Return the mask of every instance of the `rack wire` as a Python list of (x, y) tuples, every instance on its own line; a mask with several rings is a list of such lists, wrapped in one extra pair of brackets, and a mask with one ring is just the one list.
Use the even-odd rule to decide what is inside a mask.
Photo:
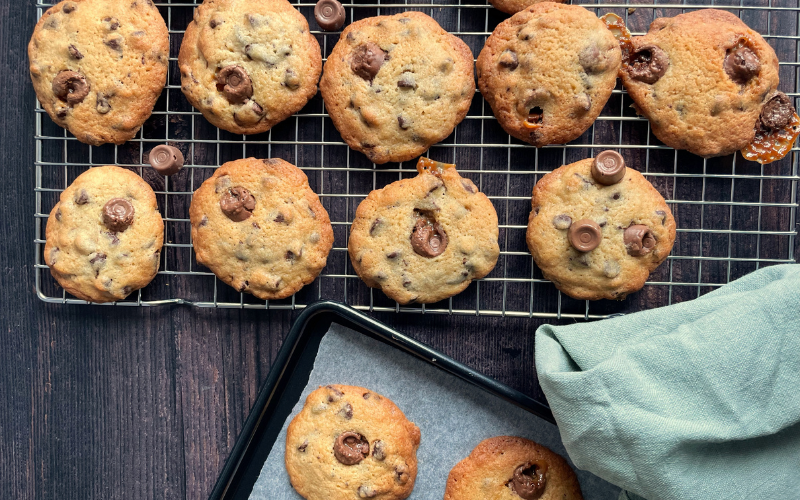
[[(798, 147), (783, 160), (765, 166), (746, 161), (739, 155), (707, 160), (663, 146), (651, 133), (648, 122), (633, 113), (630, 99), (619, 84), (598, 120), (583, 136), (570, 144), (536, 149), (507, 136), (478, 92), (467, 116), (448, 139), (432, 147), (427, 156), (456, 164), (461, 174), (471, 178), (492, 201), (499, 216), (501, 256), (493, 272), (457, 296), (436, 304), (402, 306), (364, 285), (352, 269), (347, 252), (347, 237), (356, 206), (371, 191), (398, 179), (416, 175), (414, 162), (376, 166), (344, 144), (329, 118), (319, 94), (298, 114), (261, 135), (237, 136), (212, 127), (181, 95), (177, 56), (183, 33), (200, 1), (156, 1), (169, 29), (171, 47), (168, 83), (153, 113), (135, 139), (121, 146), (87, 146), (53, 123), (37, 102), (35, 106), (35, 174), (35, 284), (39, 299), (54, 304), (86, 304), (58, 287), (43, 260), (44, 230), (49, 212), (61, 192), (83, 171), (95, 165), (115, 164), (137, 170), (154, 188), (165, 223), (165, 240), (160, 270), (153, 283), (113, 306), (149, 306), (185, 304), (201, 307), (264, 309), (300, 309), (318, 299), (338, 300), (361, 310), (440, 314), (464, 314), (520, 317), (592, 319), (671, 304), (695, 298), (760, 267), (794, 261), (798, 199)], [(532, 185), (543, 175), (561, 165), (589, 157), (605, 149), (620, 150), (629, 166), (639, 169), (667, 199), (679, 225), (673, 253), (651, 276), (644, 289), (622, 301), (578, 301), (563, 295), (540, 274), (524, 244)], [(232, 289), (195, 261), (187, 212), (193, 191), (224, 162), (249, 156), (283, 158), (303, 168), (331, 217), (336, 241), (321, 276), (289, 299), (265, 302)], [(652, 20), (700, 8), (718, 8), (732, 11), (771, 43), (780, 60), (781, 89), (795, 101), (800, 94), (800, 11), (797, 0), (741, 0), (737, 6), (682, 1), (662, 3), (597, 3), (579, 4), (601, 15), (610, 11), (622, 16), (634, 35), (644, 33)], [(447, 30), (462, 38), (477, 56), (489, 34), (506, 16), (481, 0), (386, 3), (344, 3), (349, 21), (417, 9), (430, 15)], [(179, 174), (165, 180), (144, 163), (147, 151), (165, 142), (183, 150), (187, 165)], [(294, 4), (307, 18), (325, 56), (330, 53), (340, 34), (320, 31), (313, 18), (313, 2)], [(39, 17), (53, 4), (34, 0)]]

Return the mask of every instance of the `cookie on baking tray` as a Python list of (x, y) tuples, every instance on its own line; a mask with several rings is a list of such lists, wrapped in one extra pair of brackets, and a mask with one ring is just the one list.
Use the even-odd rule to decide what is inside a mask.
[(457, 464), (450, 472), (445, 491), (444, 500), (522, 499), (527, 500), (583, 500), (576, 475), (564, 458), (541, 445), (523, 438), (508, 436), (500, 436), (484, 440), (473, 449), (469, 456)]
[(348, 500), (358, 498), (374, 498), (386, 500), (406, 499), (413, 490), (417, 472), (416, 452), (420, 443), (420, 431), (390, 399), (364, 388), (344, 385), (329, 385), (317, 389), (309, 395), (302, 410), (289, 424), (286, 437), (285, 464), (292, 485), (298, 493), (308, 500)]
[(145, 286), (154, 278), (158, 270), (163, 239), (163, 220), (157, 208), (156, 197), (151, 187), (137, 173), (115, 166), (103, 166), (89, 169), (80, 175), (61, 193), (59, 202), (53, 207), (47, 222), (44, 256), (53, 276), (66, 291), (80, 299), (95, 302), (110, 302), (124, 299), (132, 292)]
[(333, 242), (333, 231), (328, 214), (309, 185), (306, 175), (297, 167), (281, 159), (261, 159), (250, 158), (224, 163), (194, 194), (190, 208), (192, 239), (197, 261), (210, 269), (219, 279), (241, 292), (248, 292), (263, 300), (280, 299), (290, 296), (315, 279), (324, 267)]
[(420, 157), (417, 167), (419, 173), (416, 177), (397, 181), (382, 189), (372, 191), (357, 209), (356, 216), (351, 228), (348, 250), (355, 271), (368, 286), (382, 289), (386, 295), (400, 303), (430, 303), (445, 299), (463, 291), (473, 279), (482, 278), (494, 268), (499, 255), (497, 214), (490, 200), (469, 180), (460, 176), (453, 165), (436, 162)]
[(559, 290), (576, 299), (622, 299), (628, 294), (642, 288), (651, 272), (665, 260), (671, 251), (676, 235), (675, 221), (664, 198), (638, 171), (626, 167), (622, 156), (613, 151), (603, 151), (595, 158), (585, 159), (559, 168), (541, 178), (534, 187), (527, 234), (527, 243), (537, 265)]
[(550, 144), (562, 144), (577, 138), (591, 126), (599, 115), (614, 89), (621, 61), (621, 51), (615, 38), (603, 22), (591, 12), (579, 6), (542, 2), (526, 9), (499, 24), (487, 41), (477, 60), (478, 83), (481, 93), (489, 104), (503, 129), (512, 136), (538, 147)]
[(80, 141), (93, 145), (108, 143), (121, 144), (134, 137), (150, 114), (166, 82), (169, 48), (168, 32), (164, 20), (151, 0), (127, 1), (75, 0), (60, 2), (46, 11), (37, 24), (28, 47), (30, 73), (37, 96), (42, 106), (57, 124), (67, 129)]
[(410, 11), (395, 15), (372, 17), (355, 22), (347, 27), (326, 62), (320, 86), (325, 105), (336, 128), (350, 147), (363, 153), (374, 163), (397, 162), (411, 160), (424, 152), (432, 145), (445, 139), (465, 117), (475, 91), (472, 53), (463, 41), (443, 30), (435, 20), (423, 13)]
[(776, 130), (786, 127), (794, 116), (794, 108), (790, 100), (777, 90), (779, 81), (778, 60), (774, 51), (764, 39), (733, 14), (725, 11), (706, 9), (683, 14), (670, 18), (658, 18), (650, 26), (648, 34), (631, 38), (631, 48), (620, 73), (624, 86), (634, 102), (637, 112), (647, 118), (656, 137), (670, 147), (687, 150), (703, 157), (729, 155), (753, 142), (758, 128)]
[(319, 44), (310, 31), (307, 19), (286, 0), (207, 0), (195, 9), (194, 20), (187, 26), (179, 54), (182, 90), (192, 105), (200, 111), (209, 122), (222, 129), (239, 134), (252, 134), (265, 132), (301, 109), (316, 93), (322, 64)]

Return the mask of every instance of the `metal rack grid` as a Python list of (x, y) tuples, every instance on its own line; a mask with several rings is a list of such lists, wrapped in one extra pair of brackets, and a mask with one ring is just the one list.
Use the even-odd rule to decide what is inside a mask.
[[(153, 283), (116, 306), (152, 306), (177, 303), (205, 307), (269, 309), (297, 309), (321, 298), (343, 301), (361, 310), (426, 313), (590, 319), (666, 305), (694, 298), (764, 265), (794, 262), (798, 179), (798, 147), (784, 160), (763, 166), (743, 160), (739, 155), (707, 160), (663, 146), (650, 132), (649, 124), (630, 109), (631, 101), (619, 84), (595, 125), (571, 144), (537, 149), (516, 141), (503, 132), (480, 95), (476, 94), (467, 117), (444, 142), (431, 148), (428, 157), (457, 164), (461, 174), (470, 177), (492, 201), (499, 215), (501, 256), (493, 272), (457, 296), (437, 304), (402, 306), (364, 285), (352, 270), (347, 252), (347, 237), (356, 206), (370, 191), (398, 179), (416, 175), (415, 162), (376, 166), (341, 142), (318, 94), (302, 111), (264, 134), (244, 138), (212, 127), (181, 95), (177, 60), (182, 34), (200, 0), (156, 2), (169, 28), (171, 48), (168, 83), (152, 115), (135, 139), (121, 146), (89, 147), (55, 125), (36, 102), (35, 283), (41, 301), (64, 304), (86, 304), (65, 293), (53, 280), (43, 259), (45, 221), (60, 192), (80, 173), (93, 165), (116, 164), (136, 169), (154, 188), (165, 223), (165, 242), (160, 270)], [(533, 264), (524, 241), (532, 187), (542, 175), (563, 164), (591, 156), (606, 148), (621, 151), (629, 165), (639, 169), (666, 197), (678, 222), (678, 235), (672, 255), (651, 277), (644, 289), (622, 301), (576, 301), (557, 291)], [(187, 211), (193, 191), (223, 162), (250, 156), (283, 158), (302, 167), (331, 217), (335, 235), (334, 247), (320, 278), (289, 299), (265, 302), (232, 290), (194, 260)], [(715, 7), (733, 11), (768, 40), (780, 58), (781, 89), (795, 100), (800, 94), (800, 13), (797, 0), (741, 0), (738, 5), (695, 4), (685, 1), (651, 4), (597, 3), (581, 5), (601, 15), (610, 11), (622, 16), (634, 35), (643, 33), (655, 17), (673, 16), (693, 9)], [(349, 21), (417, 9), (431, 15), (447, 30), (466, 40), (476, 57), (493, 28), (507, 17), (481, 0), (467, 0), (421, 3), (386, 3), (345, 3)], [(188, 164), (178, 175), (165, 179), (153, 173), (145, 161), (148, 150), (164, 141), (182, 148)], [(330, 53), (340, 34), (321, 32), (313, 19), (313, 3), (293, 3), (309, 20), (325, 56)], [(54, 4), (34, 0), (38, 15)]]

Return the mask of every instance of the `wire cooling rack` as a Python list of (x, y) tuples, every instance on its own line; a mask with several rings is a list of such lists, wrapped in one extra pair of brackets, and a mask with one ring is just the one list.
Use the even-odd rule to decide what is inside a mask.
[[(322, 298), (341, 301), (362, 310), (555, 318), (598, 318), (614, 313), (635, 311), (689, 300), (765, 265), (794, 262), (798, 175), (798, 148), (783, 160), (764, 166), (743, 160), (740, 155), (705, 160), (664, 146), (650, 133), (649, 124), (630, 109), (631, 101), (619, 84), (595, 125), (571, 144), (537, 149), (510, 138), (499, 126), (480, 94), (476, 94), (467, 117), (444, 142), (431, 148), (428, 157), (457, 164), (461, 174), (471, 178), (492, 201), (499, 215), (501, 256), (493, 272), (457, 296), (437, 304), (402, 306), (364, 285), (352, 269), (347, 252), (348, 231), (357, 206), (370, 191), (399, 179), (416, 175), (415, 162), (376, 166), (343, 143), (317, 95), (302, 111), (264, 134), (246, 137), (215, 129), (181, 95), (177, 56), (184, 31), (199, 1), (156, 1), (169, 29), (171, 50), (168, 83), (154, 112), (135, 139), (121, 146), (89, 147), (55, 125), (36, 102), (35, 139), (36, 154), (35, 275), (36, 289), (41, 301), (65, 304), (86, 304), (58, 288), (43, 260), (45, 221), (60, 192), (79, 174), (93, 165), (115, 164), (135, 169), (154, 187), (165, 223), (165, 240), (160, 271), (152, 283), (116, 306), (150, 306), (179, 303), (203, 307), (271, 309), (296, 309)], [(672, 256), (654, 272), (644, 289), (622, 301), (575, 301), (557, 291), (539, 272), (526, 248), (525, 235), (532, 187), (541, 176), (559, 166), (593, 155), (606, 148), (621, 151), (629, 166), (640, 170), (669, 201), (679, 228)], [(289, 299), (265, 302), (233, 290), (196, 262), (192, 248), (188, 212), (193, 191), (223, 162), (248, 157), (281, 157), (303, 168), (331, 217), (335, 235), (334, 247), (319, 278)], [(721, 8), (734, 12), (769, 41), (780, 58), (781, 89), (796, 101), (800, 84), (800, 11), (797, 0), (743, 0), (737, 5), (695, 4), (687, 1), (650, 4), (580, 4), (600, 15), (611, 11), (623, 17), (634, 35), (643, 33), (655, 17), (669, 17), (698, 8)], [(442, 3), (345, 3), (349, 21), (417, 9), (431, 15), (447, 30), (464, 39), (476, 57), (489, 34), (506, 16), (481, 0), (461, 0)], [(187, 158), (187, 166), (178, 174), (165, 180), (145, 164), (148, 151), (162, 142), (178, 146)], [(325, 57), (330, 53), (340, 34), (320, 32), (313, 18), (313, 3), (294, 3), (308, 19)], [(39, 16), (53, 4), (36, 1)]]

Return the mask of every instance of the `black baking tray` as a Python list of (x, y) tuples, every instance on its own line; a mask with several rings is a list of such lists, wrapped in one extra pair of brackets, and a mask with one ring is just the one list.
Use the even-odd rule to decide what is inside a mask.
[(296, 320), (282, 346), (272, 368), (260, 389), (258, 396), (210, 497), (214, 500), (244, 500), (248, 498), (272, 447), (286, 420), (308, 382), (322, 339), (334, 322), (410, 354), (522, 408), (551, 423), (555, 423), (549, 407), (521, 393), (479, 373), (441, 353), (396, 331), (366, 315), (338, 302), (322, 301), (309, 305)]

